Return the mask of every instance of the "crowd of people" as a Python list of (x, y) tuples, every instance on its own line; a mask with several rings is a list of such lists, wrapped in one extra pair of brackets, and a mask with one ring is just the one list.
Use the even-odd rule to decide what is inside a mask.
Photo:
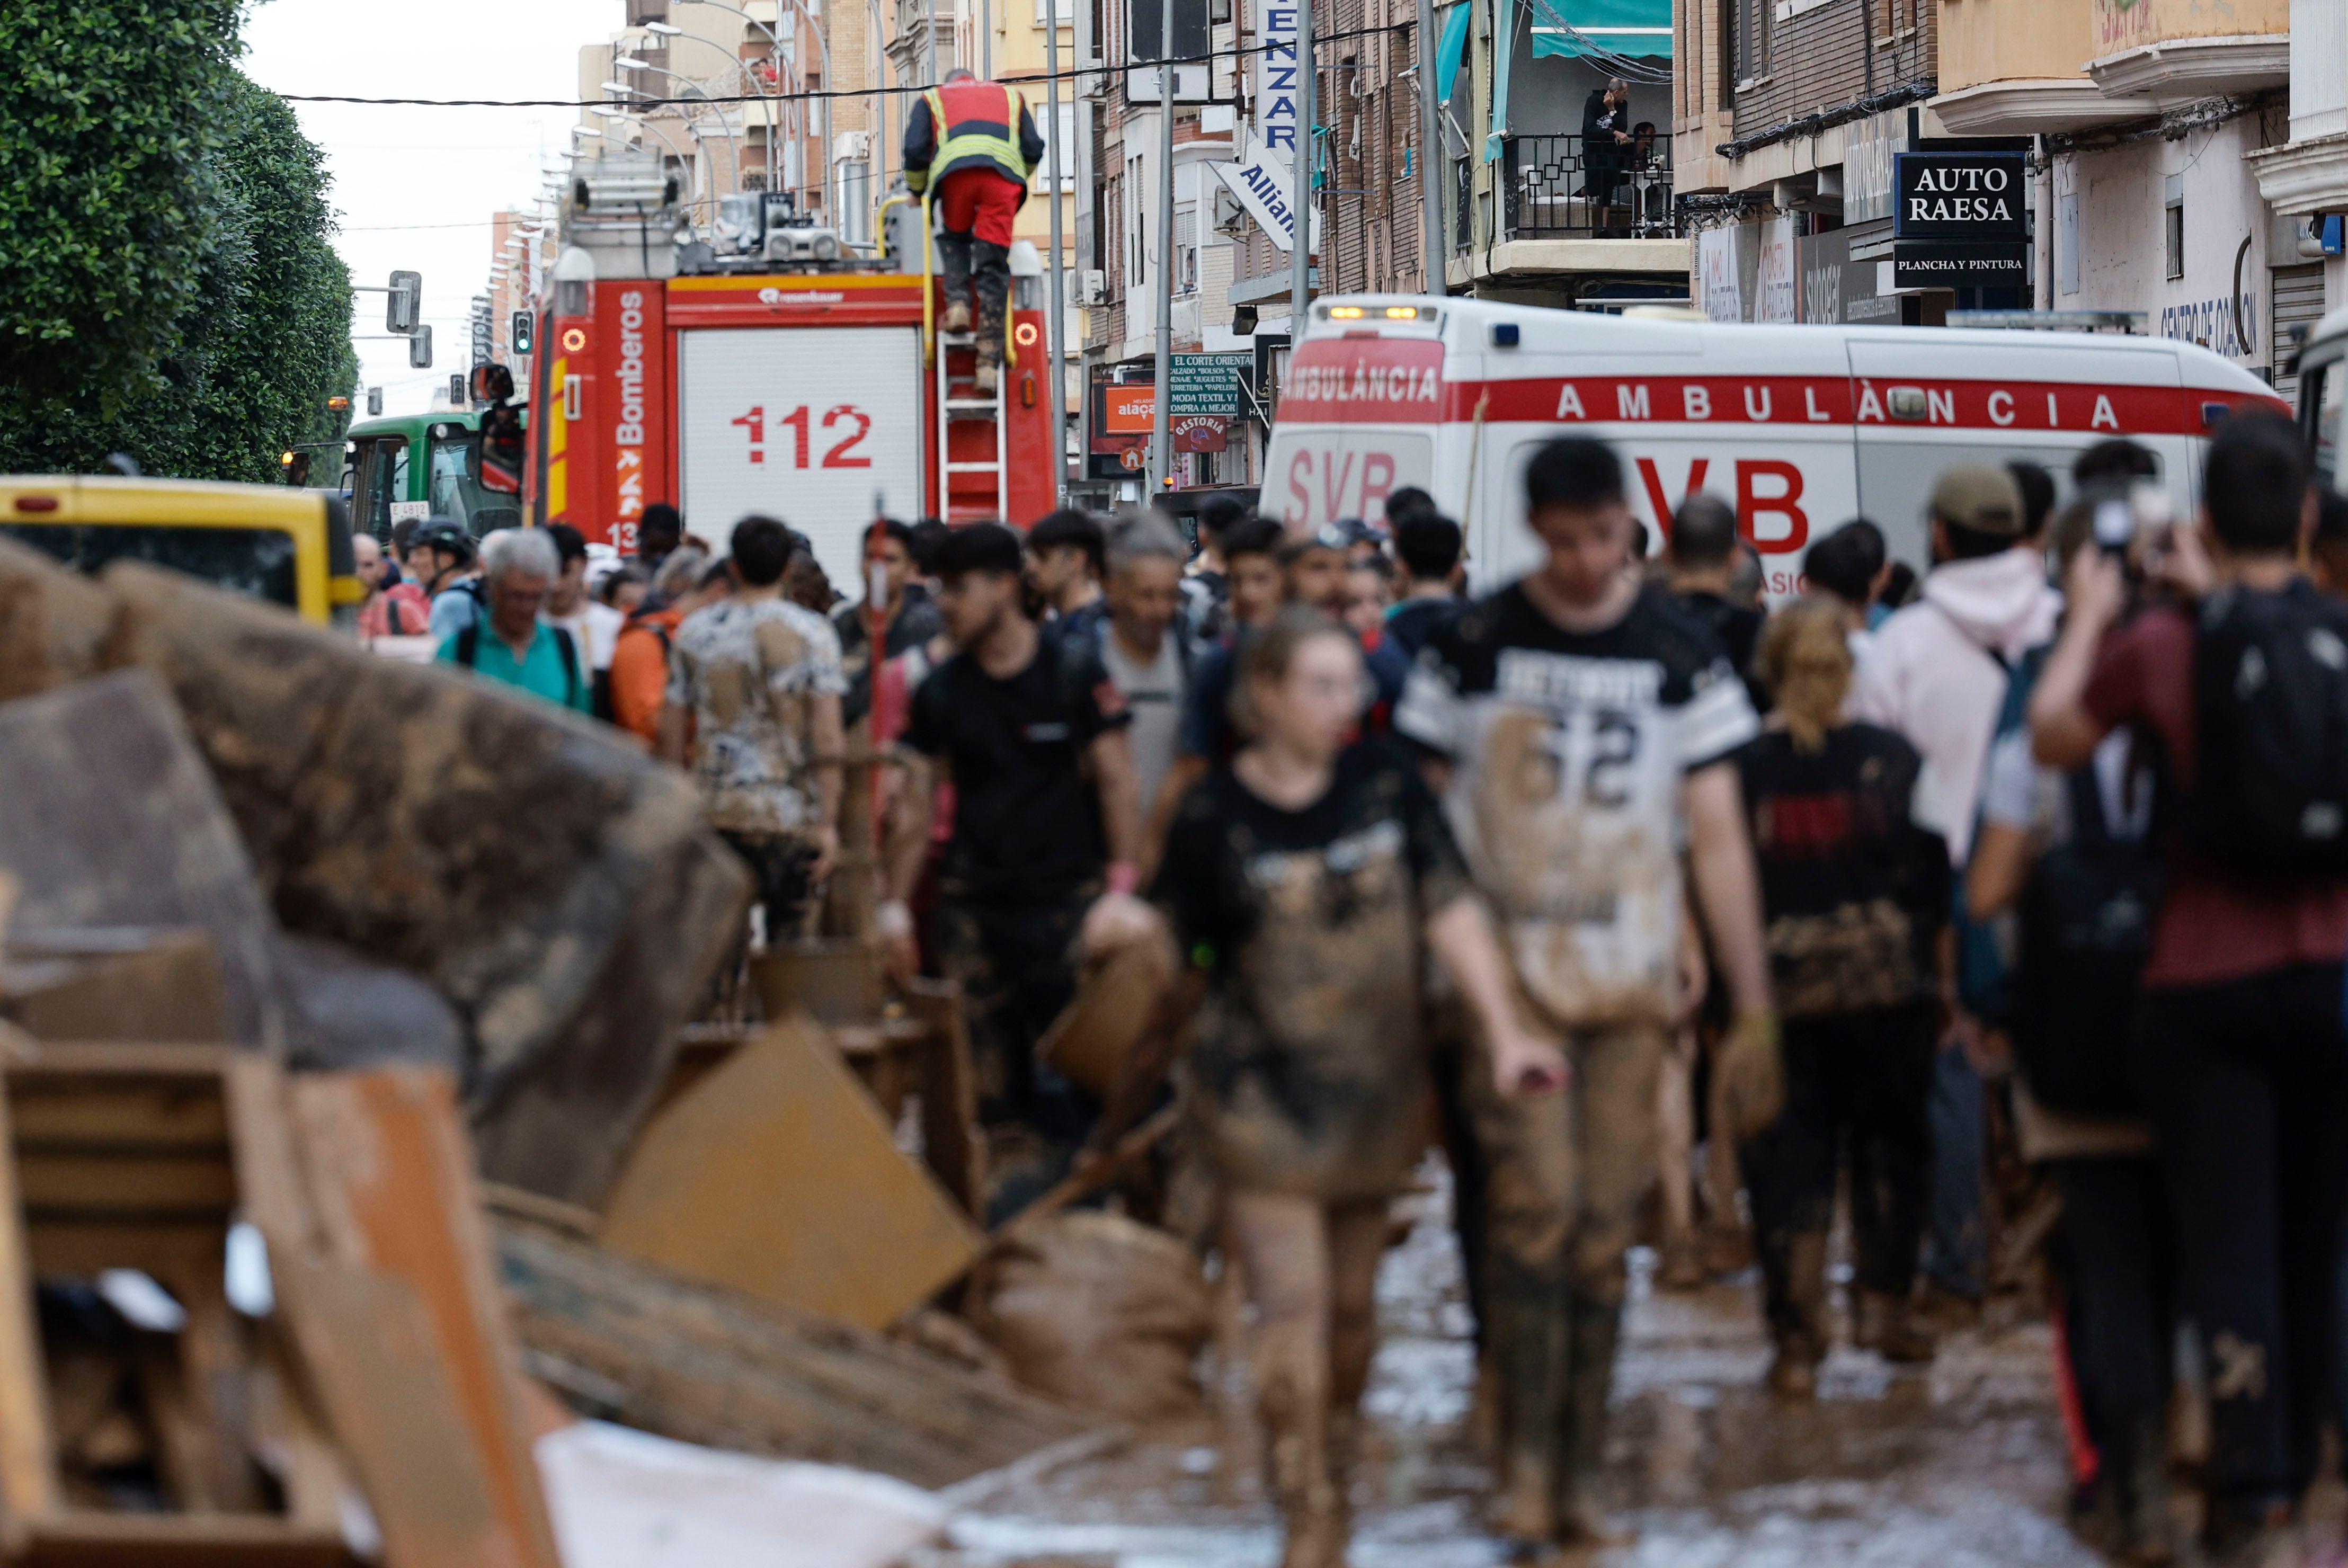
[[(1856, 518), (1809, 545), (1801, 595), (1772, 607), (1733, 508), (1695, 494), (1651, 542), (1605, 443), (1566, 436), (1536, 453), (1522, 482), (1544, 564), (1482, 598), (1466, 594), (1462, 530), (1417, 490), (1389, 496), (1382, 516), (1297, 531), (1219, 497), (1186, 533), (1165, 514), (1056, 512), (1029, 526), (876, 523), (868, 545), (875, 604), (836, 609), (803, 541), (773, 518), (743, 519), (719, 557), (664, 516), (638, 555), (591, 586), (568, 529), (519, 530), (474, 547), (435, 524), (392, 542), (404, 577), (369, 603), (393, 627), (427, 614), (445, 660), (611, 719), (699, 779), (713, 822), (754, 872), (764, 941), (808, 934), (839, 847), (843, 758), (885, 753), (870, 930), (898, 971), (950, 976), (965, 996), (999, 1219), (1107, 1152), (1179, 1079), (1183, 1161), (1220, 1193), (1214, 1234), (1249, 1296), (1268, 1484), (1287, 1522), (1286, 1568), (1340, 1564), (1388, 1202), (1432, 1142), (1447, 1156), (1493, 1436), (1493, 1525), (1520, 1557), (1617, 1538), (1601, 1488), (1610, 1389), (1634, 1248), (1653, 1244), (1657, 1288), (1684, 1288), (1758, 1263), (1774, 1397), (1809, 1400), (1841, 1321), (1857, 1349), (1914, 1365), (1981, 1310), (2010, 1216), (2060, 1202), (2037, 1280), (2056, 1336), (2081, 1529), (2128, 1561), (2330, 1562), (2300, 1503), (2340, 1434), (2348, 1090), (2348, 503), (2319, 491), (2293, 427), (2240, 416), (2209, 444), (2197, 516), (2172, 518), (2151, 452), (2114, 439), (2056, 477), (2029, 463), (1957, 465), (1937, 477), (1925, 572), (1889, 559), (1881, 529)], [(1146, 954), (1165, 995), (1107, 1095), (1069, 1082), (1036, 1048), (1096, 965)], [(2208, 1413), (2208, 1450), (2180, 1469), (2169, 1417), (2180, 1373)], [(1828, 1267), (1841, 1204), (1851, 1261), (1844, 1313)]]

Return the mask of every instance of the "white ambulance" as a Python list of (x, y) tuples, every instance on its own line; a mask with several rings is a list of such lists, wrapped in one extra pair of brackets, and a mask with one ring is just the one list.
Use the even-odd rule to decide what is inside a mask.
[(1624, 458), (1634, 511), (1653, 530), (1690, 494), (1708, 490), (1735, 505), (1743, 531), (1761, 553), (1773, 598), (1798, 592), (1806, 546), (1856, 516), (1882, 527), (1894, 558), (1926, 566), (1925, 504), (1939, 472), (1957, 461), (2026, 459), (2047, 468), (2065, 489), (2075, 455), (2105, 438), (2126, 436), (2153, 449), (2179, 516), (2198, 500), (2201, 450), (2213, 428), (2237, 408), (2291, 409), (2262, 381), (2208, 350), (2171, 339), (2028, 331), (1726, 324), (1590, 314), (1462, 299), (1360, 294), (1317, 301), (1283, 378), (1259, 505), (1294, 529), (1380, 512), (1385, 497), (1405, 485), (1425, 488), (1466, 530), (1472, 578), (1480, 593), (1523, 574), (1541, 555), (1525, 522), (1522, 470), (1540, 443), (1570, 430), (1608, 439)]

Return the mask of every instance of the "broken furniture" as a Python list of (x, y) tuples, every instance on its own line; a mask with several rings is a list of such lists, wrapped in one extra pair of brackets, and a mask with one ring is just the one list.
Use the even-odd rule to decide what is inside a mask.
[[(599, 1202), (667, 1074), (675, 1037), (741, 926), (748, 877), (705, 826), (692, 782), (600, 727), (493, 685), (371, 656), (347, 638), (163, 570), (119, 562), (93, 583), (0, 541), (0, 698), (27, 696), (44, 761), (24, 762), (0, 744), (0, 791), (88, 815), (77, 791), (148, 789), (139, 813), (102, 812), (99, 827), (180, 836), (180, 769), (159, 797), (135, 757), (108, 736), (61, 733), (40, 704), (91, 702), (92, 676), (160, 683), (224, 810), (265, 911), (285, 933), (332, 943), (427, 982), (453, 1009), (464, 1040), (460, 1086), (484, 1170), (499, 1179), (575, 1204)], [(245, 955), (262, 948), (183, 911), (43, 912), (28, 885), (23, 924), (195, 923), (212, 931), (229, 982), (232, 1038), (271, 1047), (267, 1020), (243, 1030)], [(203, 889), (228, 849), (211, 833), (201, 860), (170, 842), (171, 887)], [(17, 843), (0, 823), (0, 866), (48, 852), (43, 842)], [(11, 814), (40, 825), (49, 808)], [(18, 770), (39, 795), (15, 794)]]
[[(264, 1058), (220, 1047), (100, 1046), (44, 1048), (40, 1060), (7, 1068), (5, 1107), (8, 1157), (0, 1163), (0, 1493), (7, 1553), (21, 1561), (161, 1564), (225, 1560), (329, 1565), (343, 1562), (343, 1468), (303, 1393), (283, 1336), (231, 1308), (224, 1288), (229, 1228), (242, 1207), (283, 1200), (299, 1183), (283, 1142), (276, 1069)], [(36, 1275), (47, 1299), (88, 1298), (114, 1270), (133, 1271), (160, 1284), (182, 1323), (176, 1333), (105, 1325), (71, 1334), (68, 1313), (33, 1315)]]
[[(0, 1542), (14, 1561), (170, 1568), (184, 1564), (345, 1564), (346, 1490), (365, 1495), (389, 1568), (559, 1568), (510, 1372), (515, 1356), (492, 1276), (454, 1096), (442, 1075), (407, 1071), (287, 1080), (263, 1056), (216, 1047), (46, 1044), (5, 1070), (6, 1157), (0, 1164)], [(245, 1300), (230, 1303), (232, 1226), (247, 1220), (267, 1248), (265, 1275), (247, 1257)], [(98, 1308), (126, 1291), (149, 1298), (144, 1325)]]

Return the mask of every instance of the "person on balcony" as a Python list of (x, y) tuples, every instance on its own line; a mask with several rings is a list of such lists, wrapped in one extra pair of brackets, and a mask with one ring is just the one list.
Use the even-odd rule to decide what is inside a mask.
[(973, 272), (978, 304), (976, 391), (994, 395), (1004, 354), (1004, 321), (1014, 219), (1045, 146), (1018, 90), (957, 67), (916, 100), (908, 118), (902, 150), (909, 189), (930, 196), (943, 220), (936, 239), (945, 296), (939, 328), (947, 334), (971, 331)]
[(1606, 209), (1611, 208), (1630, 163), (1633, 141), (1627, 80), (1616, 76), (1601, 89), (1593, 89), (1586, 101), (1582, 127), (1585, 179), (1593, 230), (1603, 234), (1607, 225)]

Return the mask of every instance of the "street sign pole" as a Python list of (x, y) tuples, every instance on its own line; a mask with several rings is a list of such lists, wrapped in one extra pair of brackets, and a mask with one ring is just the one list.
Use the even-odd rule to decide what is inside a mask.
[(1300, 343), (1307, 317), (1311, 290), (1311, 254), (1313, 247), (1313, 177), (1316, 88), (1312, 0), (1298, 0), (1296, 57), (1298, 85), (1293, 172), (1293, 211), (1294, 238), (1292, 249), (1292, 304), (1290, 327), (1291, 354)]
[(1153, 496), (1166, 489), (1172, 470), (1169, 416), (1174, 190), (1172, 161), (1172, 124), (1175, 108), (1173, 54), (1173, 12), (1176, 0), (1159, 0), (1161, 47), (1159, 63), (1159, 276), (1155, 368), (1156, 402), (1153, 421), (1150, 477)]

